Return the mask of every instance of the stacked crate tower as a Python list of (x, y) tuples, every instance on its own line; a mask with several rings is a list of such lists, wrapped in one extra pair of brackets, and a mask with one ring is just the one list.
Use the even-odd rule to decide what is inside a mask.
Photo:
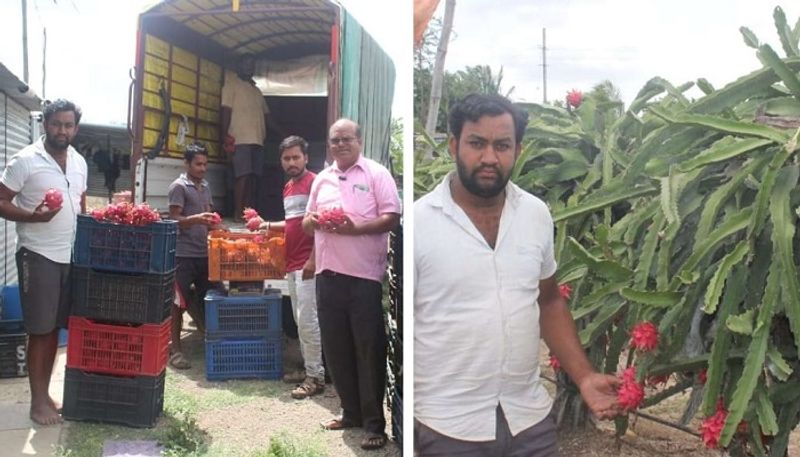
[[(220, 288), (210, 290), (205, 297), (206, 330), (205, 345), (206, 376), (208, 380), (244, 379), (248, 378), (279, 379), (283, 377), (283, 347), (281, 310), (282, 298), (280, 290), (263, 288), (267, 279), (282, 279), (285, 274), (285, 257), (283, 237), (241, 232), (212, 231), (209, 235), (209, 280), (220, 282)], [(229, 287), (224, 287), (224, 281), (228, 281)]]
[(69, 319), (69, 333), (63, 402), (63, 416), (67, 419), (117, 423), (137, 427), (153, 427), (163, 408), (165, 378), (170, 342), (170, 311), (174, 301), (177, 225), (176, 221), (160, 221), (142, 226), (123, 225), (97, 221), (91, 217), (80, 214), (73, 256), (72, 277), (72, 314)]
[(387, 319), (388, 335), (387, 366), (387, 393), (392, 419), (392, 436), (398, 443), (402, 445), (403, 377), (403, 263), (403, 230), (401, 224), (390, 235), (388, 278), (389, 296), (389, 315)]

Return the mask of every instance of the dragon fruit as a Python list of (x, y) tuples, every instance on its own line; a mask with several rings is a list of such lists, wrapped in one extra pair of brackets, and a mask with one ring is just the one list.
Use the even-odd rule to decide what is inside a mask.
[(222, 222), (222, 218), (221, 217), (218, 213), (214, 212), (213, 212), (211, 218), (212, 216), (212, 223), (215, 225), (217, 225), (221, 223)]
[(62, 192), (54, 188), (50, 188), (46, 193), (44, 199), (45, 206), (52, 210), (61, 208), (63, 201), (63, 197)]
[(346, 216), (344, 210), (340, 207), (335, 207), (321, 211), (319, 215), (318, 220), (321, 225), (332, 225), (337, 226), (343, 224), (346, 220)]
[(245, 208), (243, 211), (243, 218), (248, 221), (255, 217), (259, 217), (259, 216), (256, 210), (252, 208)]
[(252, 218), (251, 218), (247, 221), (246, 226), (247, 229), (251, 231), (257, 231), (263, 221), (264, 220), (257, 216)]

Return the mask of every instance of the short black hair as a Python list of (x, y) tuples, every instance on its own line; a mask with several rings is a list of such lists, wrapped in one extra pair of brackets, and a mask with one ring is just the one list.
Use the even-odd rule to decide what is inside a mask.
[(72, 111), (75, 116), (75, 121), (76, 125), (79, 124), (82, 114), (81, 109), (74, 103), (65, 99), (58, 99), (51, 102), (46, 102), (43, 109), (43, 117), (45, 124), (51, 116), (58, 112)]
[(301, 150), (304, 155), (308, 155), (308, 142), (300, 136), (292, 135), (287, 137), (280, 143), (279, 148), (279, 157), (281, 157), (283, 152), (288, 149), (297, 146), (299, 146)]
[(506, 97), (494, 94), (480, 94), (474, 93), (466, 96), (455, 104), (451, 109), (449, 115), (449, 125), (451, 133), (459, 140), (465, 121), (476, 122), (483, 116), (498, 116), (507, 113), (511, 115), (514, 123), (515, 133), (515, 139), (517, 144), (521, 143), (528, 120), (528, 112), (521, 109), (512, 104)]
[(208, 156), (208, 152), (207, 148), (204, 143), (195, 141), (185, 147), (184, 158), (187, 163), (191, 163), (196, 155), (201, 155)]

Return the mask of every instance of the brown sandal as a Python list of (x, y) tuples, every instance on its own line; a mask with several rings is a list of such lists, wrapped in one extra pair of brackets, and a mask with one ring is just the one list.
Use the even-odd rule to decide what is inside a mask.
[(338, 416), (326, 421), (319, 422), (321, 426), (324, 430), (328, 430), (332, 431), (360, 427), (360, 425), (352, 421), (343, 418), (342, 416)]

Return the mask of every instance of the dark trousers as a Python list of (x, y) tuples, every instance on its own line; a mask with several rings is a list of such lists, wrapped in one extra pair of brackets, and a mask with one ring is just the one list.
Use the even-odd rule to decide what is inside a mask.
[(437, 432), (418, 421), (414, 419), (414, 440), (415, 456), (420, 457), (558, 457), (558, 451), (555, 421), (552, 413), (542, 421), (522, 431), (515, 436), (511, 434), (507, 420), (499, 403), (496, 409), (496, 439), (491, 441), (474, 442), (459, 440)]
[[(211, 283), (208, 279), (208, 258), (176, 257), (176, 273), (175, 280), (181, 293), (186, 301), (187, 306), (187, 310), (197, 326), (199, 330), (204, 331), (205, 327), (205, 312), (204, 301), (207, 291), (212, 287), (216, 287), (217, 283)], [(193, 295), (191, 289), (192, 283), (195, 288)]]
[(316, 276), (317, 305), (323, 352), (331, 378), (340, 398), (344, 419), (361, 425), (366, 432), (384, 433), (385, 423), (383, 408), (386, 378), (386, 348), (387, 342), (384, 319), (381, 303), (382, 297), (382, 287), (379, 282), (326, 271)]

